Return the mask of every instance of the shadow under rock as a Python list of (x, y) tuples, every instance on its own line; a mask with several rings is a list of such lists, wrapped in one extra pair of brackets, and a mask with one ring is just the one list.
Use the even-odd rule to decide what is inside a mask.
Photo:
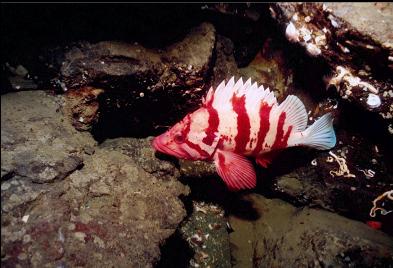
[(268, 168), (263, 168), (259, 166), (255, 165), (258, 180), (255, 192), (263, 195), (269, 198), (277, 197), (277, 193), (271, 190), (275, 187), (273, 187), (274, 178), (280, 176), (290, 173), (295, 170), (306, 165), (310, 165), (310, 162), (317, 156), (319, 152), (315, 150), (303, 147), (292, 147), (284, 150), (277, 154)]
[(182, 236), (178, 228), (175, 233), (166, 240), (164, 244), (160, 246), (161, 256), (160, 261), (157, 262), (154, 267), (159, 268), (176, 267), (183, 268), (190, 267), (190, 261), (194, 254), (194, 253), (189, 244)]
[(191, 192), (187, 199), (190, 201), (188, 208), (192, 211), (192, 200), (209, 203), (216, 204), (223, 208), (226, 214), (234, 215), (241, 218), (249, 220), (255, 220), (260, 217), (259, 213), (254, 208), (251, 202), (241, 198), (248, 193), (253, 192), (253, 190), (244, 190), (236, 192), (232, 192), (227, 189), (227, 187), (220, 177), (216, 176), (209, 176), (202, 178), (197, 178), (189, 177), (180, 179), (182, 182), (190, 187)]

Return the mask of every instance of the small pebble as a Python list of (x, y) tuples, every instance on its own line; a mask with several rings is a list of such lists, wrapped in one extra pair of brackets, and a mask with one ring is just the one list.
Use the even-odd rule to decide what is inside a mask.
[(29, 219), (29, 215), (25, 215), (24, 217), (23, 215), (22, 221), (26, 223), (27, 223), (28, 219)]

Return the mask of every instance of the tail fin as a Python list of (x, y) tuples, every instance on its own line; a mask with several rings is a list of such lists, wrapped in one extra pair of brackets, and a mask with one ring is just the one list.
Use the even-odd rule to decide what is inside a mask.
[(324, 115), (315, 122), (309, 127), (301, 133), (301, 134), (296, 140), (294, 145), (301, 145), (310, 147), (321, 150), (325, 150), (330, 149), (334, 147), (336, 143), (336, 138), (335, 133), (333, 127), (333, 117), (331, 113), (329, 113)]

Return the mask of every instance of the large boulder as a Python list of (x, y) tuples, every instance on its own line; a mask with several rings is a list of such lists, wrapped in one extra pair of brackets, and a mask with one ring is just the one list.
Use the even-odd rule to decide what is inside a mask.
[(109, 90), (113, 88), (131, 93), (137, 96), (158, 90), (176, 90), (180, 87), (185, 88), (195, 88), (204, 84), (215, 44), (215, 29), (213, 25), (208, 23), (202, 23), (201, 25), (191, 30), (184, 39), (164, 49), (159, 50), (146, 48), (137, 43), (129, 43), (110, 41), (103, 41), (95, 44), (85, 43), (73, 47), (63, 56), (65, 57), (60, 70), (60, 79), (63, 83), (63, 89), (79, 88), (90, 84), (104, 86)]
[[(1, 200), (2, 218), (1, 236), (2, 240), (2, 263), (5, 267), (26, 266), (38, 267), (55, 266), (82, 266), (151, 267), (158, 261), (160, 254), (160, 246), (175, 230), (186, 214), (178, 195), (188, 195), (188, 189), (176, 180), (179, 173), (173, 164), (154, 158), (154, 152), (150, 145), (150, 140), (113, 140), (98, 147), (89, 133), (75, 131), (69, 119), (63, 115), (63, 96), (52, 96), (40, 91), (7, 94), (2, 96), (2, 136), (1, 140), (2, 170)], [(129, 143), (138, 144), (142, 144), (132, 153), (124, 150)], [(161, 173), (167, 175), (158, 178)]]
[(234, 231), (230, 235), (230, 241), (232, 245), (232, 255), (235, 267), (273, 267), (285, 267), (289, 264), (304, 267), (335, 267), (350, 266), (373, 267), (388, 267), (393, 257), (393, 242), (392, 238), (379, 231), (372, 229), (365, 224), (348, 219), (326, 211), (306, 207), (302, 208), (297, 208), (281, 200), (275, 199), (268, 199), (255, 193), (244, 198), (248, 203), (249, 209), (253, 210), (257, 216), (250, 219), (246, 215), (230, 216), (230, 222)]
[[(80, 130), (91, 130), (98, 120), (103, 127), (92, 131), (99, 136), (146, 136), (154, 132), (157, 127), (179, 120), (181, 113), (190, 111), (200, 105), (202, 96), (209, 85), (209, 73), (213, 59), (213, 53), (216, 40), (215, 27), (209, 23), (203, 23), (191, 30), (183, 39), (163, 49), (156, 49), (146, 48), (137, 43), (129, 43), (114, 41), (104, 41), (93, 44), (84, 42), (72, 47), (63, 54), (59, 53), (59, 57), (64, 57), (60, 66), (58, 77), (53, 80), (64, 91), (72, 104), (70, 108), (73, 116), (73, 125)], [(123, 133), (110, 134), (117, 129), (123, 129)], [(123, 120), (121, 126), (115, 124)], [(102, 110), (101, 117), (97, 114)]]

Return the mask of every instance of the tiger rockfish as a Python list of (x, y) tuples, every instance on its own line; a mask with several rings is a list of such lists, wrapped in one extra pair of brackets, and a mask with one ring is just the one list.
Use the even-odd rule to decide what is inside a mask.
[(231, 191), (256, 187), (256, 175), (252, 164), (246, 157), (255, 158), (257, 164), (266, 167), (271, 162), (272, 152), (278, 151), (288, 147), (301, 146), (306, 146), (322, 150), (329, 149), (335, 146), (336, 139), (332, 123), (334, 119), (330, 113), (324, 115), (313, 124), (307, 128), (308, 115), (302, 101), (294, 95), (289, 95), (282, 103), (278, 104), (273, 92), (262, 86), (258, 87), (257, 83), (252, 84), (250, 78), (244, 83), (241, 77), (236, 83), (233, 76), (226, 85), (224, 81), (214, 90), (212, 86), (203, 100), (203, 105), (197, 110), (188, 114), (179, 122), (167, 131), (159, 136), (155, 137), (152, 144), (156, 150), (182, 159), (214, 161), (218, 173)]

